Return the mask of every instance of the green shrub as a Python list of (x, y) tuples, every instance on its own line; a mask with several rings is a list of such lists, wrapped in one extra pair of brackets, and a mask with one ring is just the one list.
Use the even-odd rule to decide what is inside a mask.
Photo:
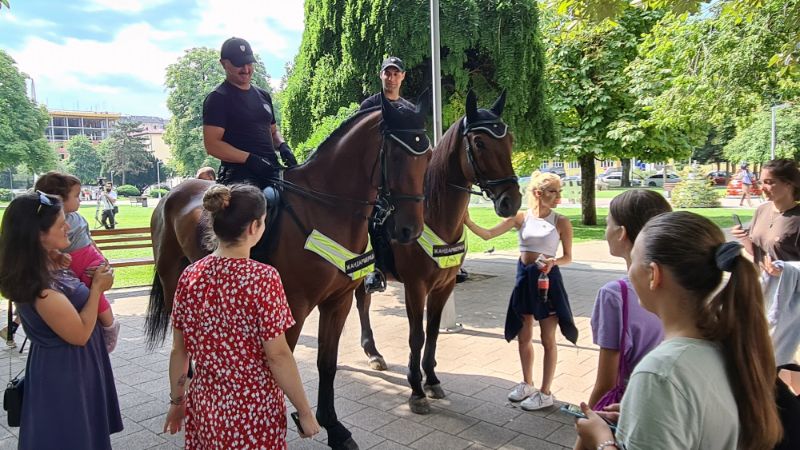
[(150, 197), (153, 198), (163, 197), (166, 196), (169, 191), (167, 189), (163, 189), (159, 188), (160, 189), (150, 189), (149, 194)]
[(697, 178), (683, 181), (677, 183), (671, 193), (671, 202), (674, 208), (701, 208), (720, 207), (719, 197), (716, 191), (708, 180), (702, 178), (698, 179)]
[(13, 200), (13, 194), (11, 190), (7, 189), (0, 189), (0, 201), (9, 201)]
[(129, 197), (134, 196), (140, 196), (140, 190), (134, 186), (130, 185), (121, 185), (116, 188), (118, 195), (123, 196)]
[(314, 130), (305, 142), (298, 144), (293, 150), (295, 156), (299, 162), (305, 161), (308, 157), (317, 147), (321, 143), (347, 119), (353, 115), (358, 109), (358, 104), (352, 103), (346, 107), (341, 107), (335, 115), (326, 116), (319, 120)]

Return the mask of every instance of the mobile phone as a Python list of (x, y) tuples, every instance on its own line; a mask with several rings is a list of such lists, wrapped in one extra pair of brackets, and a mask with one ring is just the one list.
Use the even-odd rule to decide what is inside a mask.
[(305, 434), (302, 428), (300, 421), (298, 412), (294, 411), (290, 415), (294, 422), (297, 428), (297, 430), (299, 434), (303, 435)]
[[(561, 412), (572, 416), (576, 418), (583, 419), (587, 418), (579, 406), (570, 404), (564, 404), (560, 409)], [(602, 419), (608, 424), (612, 431), (612, 432), (616, 433), (617, 428), (615, 424), (604, 418)]]
[(732, 214), (732, 217), (734, 221), (740, 228), (744, 229), (743, 224), (740, 218), (736, 213)]
[(561, 412), (575, 417), (577, 418), (586, 419), (586, 416), (578, 405), (564, 404), (560, 409)]

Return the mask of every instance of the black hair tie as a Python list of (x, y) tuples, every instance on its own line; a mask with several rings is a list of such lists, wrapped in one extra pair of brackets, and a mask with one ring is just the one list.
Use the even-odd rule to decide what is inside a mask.
[(735, 267), (738, 255), (740, 257), (742, 245), (737, 242), (731, 242), (726, 242), (720, 245), (716, 250), (715, 259), (716, 264), (719, 269), (728, 272), (732, 272)]

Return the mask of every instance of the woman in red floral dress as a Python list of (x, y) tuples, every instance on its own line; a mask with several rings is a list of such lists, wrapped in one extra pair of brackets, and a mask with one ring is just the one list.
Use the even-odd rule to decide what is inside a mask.
[[(249, 259), (249, 251), (263, 235), (266, 204), (262, 193), (255, 187), (244, 185), (224, 186), (215, 184), (204, 194), (203, 205), (211, 217), (218, 246), (215, 252), (189, 266), (180, 278), (173, 306), (173, 347), (170, 359), (170, 406), (164, 429), (172, 434), (180, 430), (186, 416), (186, 449), (286, 449), (286, 423), (284, 391), (298, 411), (304, 437), (311, 437), (320, 430), (306, 397), (295, 361), (283, 333), (295, 323), (288, 306), (278, 272), (273, 267)], [(195, 373), (185, 394), (190, 355), (194, 361)]]

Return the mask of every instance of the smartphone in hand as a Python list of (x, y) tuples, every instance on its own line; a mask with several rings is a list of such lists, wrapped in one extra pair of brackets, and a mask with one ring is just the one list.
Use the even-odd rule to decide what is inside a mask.
[[(578, 419), (586, 419), (587, 417), (578, 405), (564, 404), (560, 409), (561, 412), (574, 417)], [(616, 424), (609, 421), (608, 419), (601, 417), (608, 424), (612, 431), (612, 432), (616, 433), (617, 428)]]
[(297, 428), (298, 433), (302, 435), (306, 435), (305, 434), (302, 428), (299, 417), (299, 413), (295, 411), (290, 414), (291, 417), (295, 424)]
[(740, 227), (740, 228), (744, 229), (743, 223), (738, 215), (734, 213), (732, 216), (734, 223)]
[(565, 414), (570, 415), (577, 418), (586, 419), (586, 415), (582, 412), (581, 408), (577, 405), (567, 404), (561, 405), (560, 411)]

